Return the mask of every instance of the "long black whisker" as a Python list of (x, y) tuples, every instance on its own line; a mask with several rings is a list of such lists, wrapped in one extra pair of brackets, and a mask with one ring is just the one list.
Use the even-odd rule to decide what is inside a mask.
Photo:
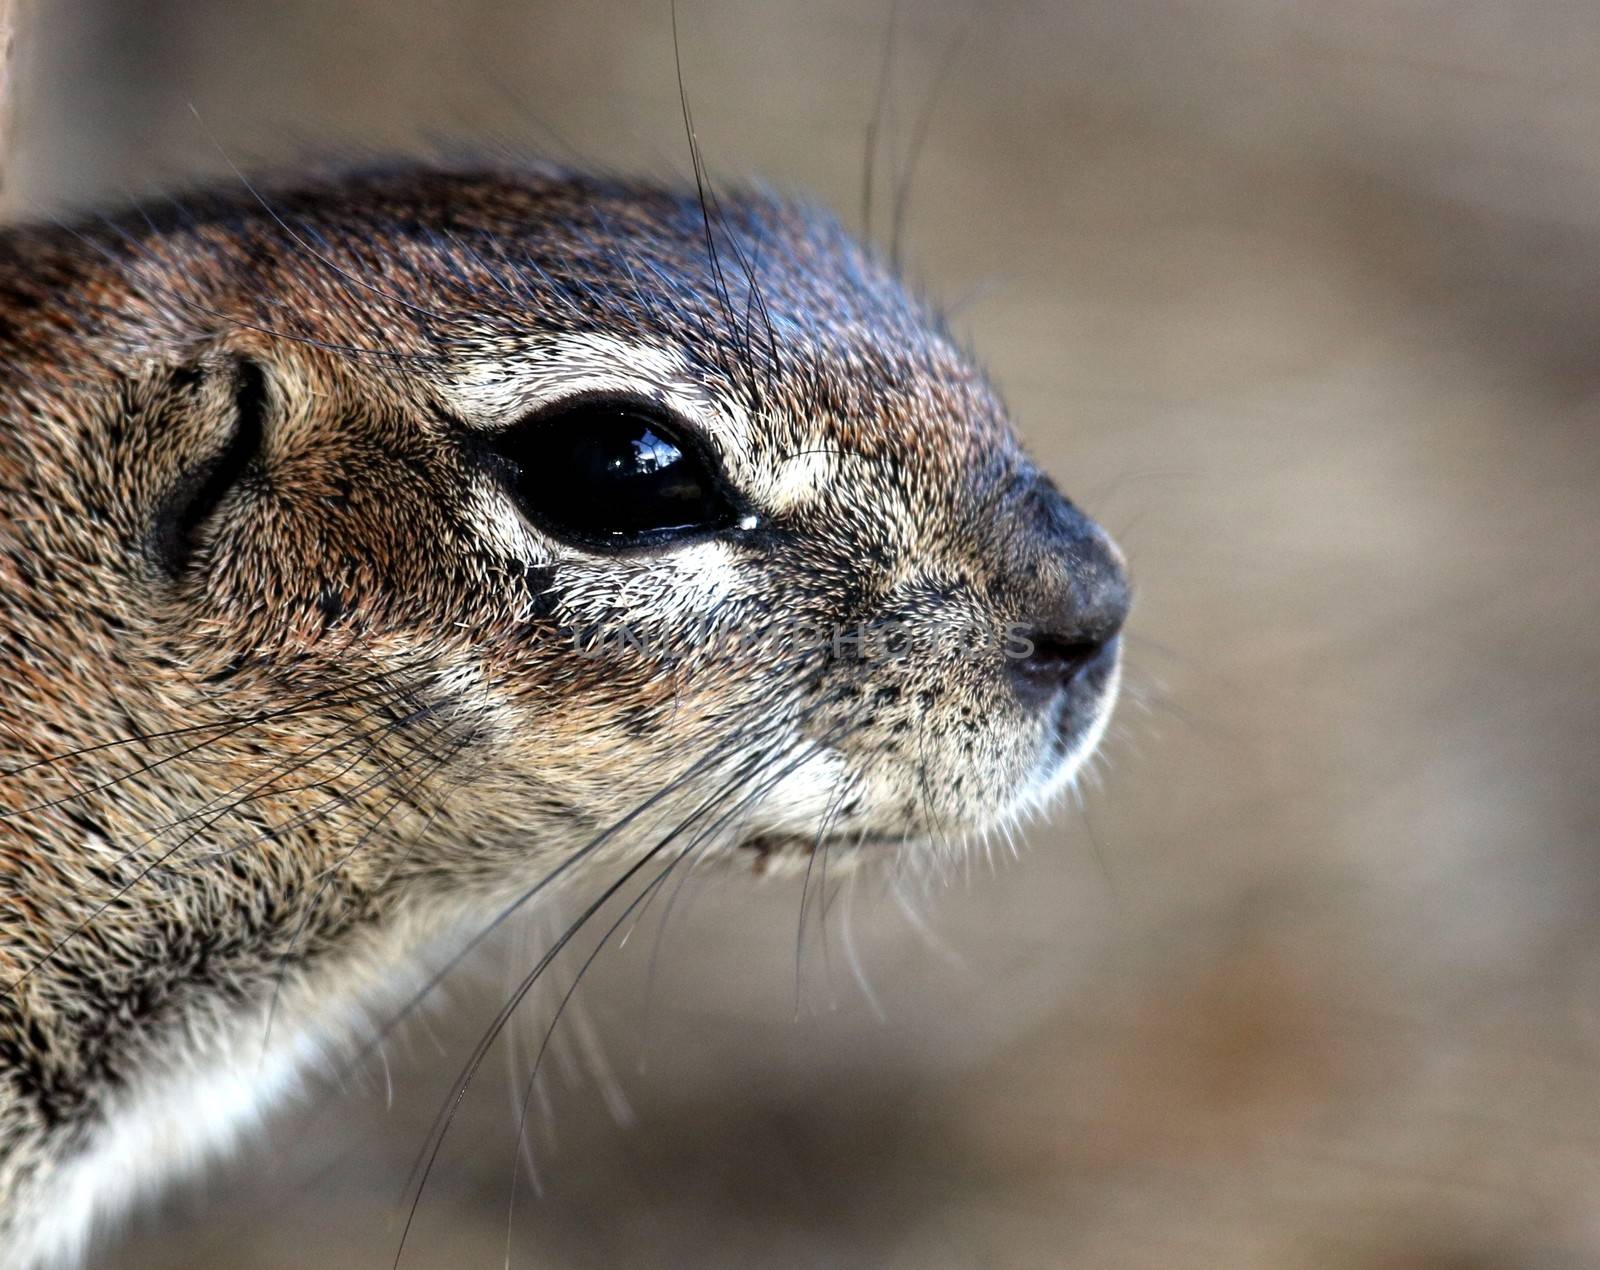
[[(589, 952), (559, 1002), (543, 1034), (520, 1100), (517, 1138), (513, 1153), (513, 1173), (508, 1204), (507, 1249), (509, 1261), (512, 1213), (532, 1091), (555, 1030), (586, 975), (621, 926), (657, 892), (668, 877), (688, 855), (709, 842), (732, 817), (765, 795), (811, 756), (804, 740), (791, 744), (773, 756), (764, 756), (756, 771), (764, 776), (763, 783), (748, 792), (715, 820), (696, 833), (624, 908)], [(557, 952), (631, 877), (633, 870), (606, 889), (603, 895), (573, 924), (552, 951)], [(798, 750), (806, 752), (775, 774), (769, 774), (773, 760), (781, 759)], [(823, 746), (845, 730), (841, 727), (815, 743)], [(550, 961), (544, 957), (532, 973), (535, 978)], [(666, 845), (663, 841), (650, 851), (647, 861)]]
[[(733, 316), (731, 300), (716, 243), (707, 197), (707, 176), (693, 121), (683, 74), (681, 48), (678, 27), (677, 0), (671, 0), (670, 11), (675, 65), (680, 108), (688, 141), (708, 260), (712, 272), (714, 288), (729, 334), (737, 339), (740, 330)], [(734, 379), (731, 370), (724, 362), (722, 369), (729, 379)], [(746, 349), (745, 362), (750, 365), (750, 358)], [(721, 349), (714, 341), (712, 347)]]
[[(802, 884), (796, 927), (795, 962), (795, 1012), (798, 1017), (802, 1003), (804, 938), (811, 878), (819, 853), (825, 849), (826, 837), (849, 788), (848, 778), (841, 777), (836, 783), (808, 856)], [(824, 863), (822, 882), (824, 899), (826, 895), (826, 872)], [(823, 941), (826, 956), (826, 929), (824, 912)]]
[[(579, 917), (540, 959), (496, 1015), (464, 1066), (428, 1140), (431, 1146), (427, 1149), (394, 1262), (398, 1266), (427, 1181), (449, 1129), (472, 1081), (493, 1043), (548, 964), (557, 956), (596, 911), (643, 869), (689, 825), (709, 808), (713, 808), (726, 794), (749, 776), (741, 770), (694, 810), (690, 815), (608, 885), (602, 895), (588, 906)], [(782, 720), (768, 729), (780, 730), (796, 726), (795, 721)], [(557, 870), (564, 868), (578, 857), (569, 857)], [(806, 717), (817, 712), (820, 706), (812, 709)], [(765, 755), (756, 762), (765, 762)]]
[(376, 295), (420, 316), (446, 324), (458, 324), (469, 320), (468, 315), (436, 313), (392, 293), (346, 270), (311, 246), (302, 235), (289, 225), (270, 204), (237, 165), (205, 122), (191, 102), (188, 109), (221, 158), (248, 193), (284, 232), (296, 246), (349, 284)]
[[(642, 1070), (652, 1024), (657, 981), (666, 932), (679, 898), (703, 856), (703, 852), (690, 862), (670, 892), (658, 921), (647, 968), (641, 1034), (639, 1065)], [(747, 801), (739, 826), (730, 835), (736, 842), (744, 838), (743, 827), (758, 805), (753, 801)], [(635, 926), (642, 920), (645, 912), (653, 901), (653, 895), (639, 911), (635, 920)], [(631, 930), (624, 937), (624, 944), (631, 935)]]
[[(267, 776), (251, 776), (211, 796), (200, 806), (160, 826), (121, 858), (125, 859), (172, 830), (196, 820), (204, 820), (198, 831), (187, 836), (185, 842), (192, 842), (198, 834), (220, 822), (224, 816), (268, 795), (283, 796), (328, 787), (357, 765), (368, 752), (357, 752), (342, 769), (301, 785), (280, 787), (280, 781), (322, 760), (369, 741), (398, 726), (404, 726), (408, 719), (391, 720), (363, 733), (366, 717), (348, 720), (295, 751), (288, 766), (277, 769)], [(340, 699), (333, 704), (344, 706), (376, 702), (379, 708), (387, 707), (390, 694), (398, 701), (405, 690), (396, 690), (385, 674), (377, 673), (368, 678), (383, 685), (378, 691)], [(190, 856), (190, 864), (198, 864), (235, 854), (235, 848)], [(273, 831), (279, 835), (311, 822), (293, 818)], [(242, 797), (232, 797), (246, 790)]]
[(212, 723), (186, 725), (181, 727), (131, 735), (45, 756), (15, 767), (0, 770), (0, 780), (19, 775), (31, 770), (110, 749), (224, 729), (236, 724), (253, 725), (289, 717), (316, 708), (311, 702), (302, 702), (281, 710), (260, 712), (250, 716), (234, 716)]
[(737, 731), (714, 746), (665, 786), (591, 838), (585, 845), (567, 857), (517, 895), (421, 985), (353, 1057), (354, 1063), (364, 1059), (463, 961), (528, 902), (635, 822), (654, 806), (676, 793), (691, 779), (749, 738), (749, 731)]
[(972, 29), (971, 17), (957, 34), (946, 51), (937, 70), (927, 97), (914, 125), (905, 163), (894, 192), (889, 256), (891, 267), (897, 274), (901, 270), (903, 237), (911, 193), (931, 122), (941, 94)]
[[(274, 974), (274, 986), (263, 1030), (262, 1055), (266, 1056), (288, 968), (320, 901), (345, 867), (363, 847), (367, 845), (395, 812), (419, 789), (468, 745), (472, 739), (470, 734), (458, 739), (442, 753), (432, 754), (420, 773), (394, 791), (388, 802), (345, 852), (325, 870), (322, 879), (307, 904), (284, 952), (279, 958)], [(436, 805), (419, 834), (426, 832), (441, 811)], [(419, 741), (412, 746), (413, 753), (426, 748), (428, 741)]]
[[(220, 736), (214, 736), (194, 745), (186, 747), (120, 774), (111, 780), (82, 788), (73, 794), (0, 812), (0, 820), (55, 808), (92, 794), (103, 792), (131, 779), (203, 750), (220, 740), (228, 739), (260, 723), (311, 712), (316, 706), (336, 697), (340, 689), (329, 689), (291, 709), (209, 726), (222, 729)], [(19, 768), (6, 772), (8, 776), (27, 769)], [(88, 747), (86, 752), (108, 747)], [(179, 730), (180, 736), (191, 730)]]
[[(4, 991), (8, 996), (44, 966), (52, 961), (66, 946), (82, 934), (134, 888), (159, 869), (187, 845), (235, 810), (260, 796), (256, 791), (222, 808), (136, 872), (126, 883), (117, 888), (83, 920), (75, 925), (42, 954), (24, 971), (5, 987)], [(119, 866), (177, 824), (194, 818), (191, 814), (165, 826), (118, 857)], [(354, 742), (347, 741), (305, 761), (313, 762)], [(269, 783), (282, 777), (279, 773), (267, 779)], [(321, 744), (323, 738), (313, 744)]]
[(870, 243), (872, 232), (872, 207), (879, 143), (879, 133), (883, 123), (887, 104), (894, 50), (899, 0), (893, 0), (890, 9), (872, 115), (868, 124), (863, 165), (862, 218), (862, 238)]
[[(384, 690), (355, 700), (375, 702), (379, 711), (401, 703), (416, 706), (406, 714), (384, 720), (363, 732), (371, 717), (350, 720), (295, 753), (293, 763), (261, 781), (255, 789), (223, 810), (232, 811), (269, 793), (279, 797), (333, 787), (364, 760), (377, 757), (376, 741), (390, 734), (411, 728), (436, 716), (441, 707), (416, 703), (410, 687), (394, 683), (381, 674), (374, 677), (385, 682)], [(382, 770), (354, 789), (337, 795), (276, 827), (272, 834), (279, 837), (315, 822), (327, 807), (347, 804), (364, 794), (373, 783), (385, 779)], [(354, 752), (342, 768), (300, 785), (280, 787), (278, 782), (313, 764), (353, 748)], [(195, 864), (235, 855), (240, 848), (230, 847), (190, 858)], [(208, 801), (207, 807), (252, 783), (246, 780)], [(193, 814), (175, 820), (174, 825), (193, 818)], [(337, 741), (321, 751), (315, 747)]]

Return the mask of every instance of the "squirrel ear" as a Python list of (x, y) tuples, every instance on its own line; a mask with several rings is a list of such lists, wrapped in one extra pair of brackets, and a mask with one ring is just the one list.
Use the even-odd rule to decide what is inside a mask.
[[(181, 577), (192, 564), (202, 540), (202, 533), (225, 499), (255, 465), (261, 453), (268, 396), (266, 373), (260, 364), (245, 358), (234, 363), (231, 428), (222, 447), (192, 463), (161, 501), (147, 539), (152, 555), (169, 578)], [(199, 378), (194, 366), (178, 370), (174, 380), (191, 385)]]

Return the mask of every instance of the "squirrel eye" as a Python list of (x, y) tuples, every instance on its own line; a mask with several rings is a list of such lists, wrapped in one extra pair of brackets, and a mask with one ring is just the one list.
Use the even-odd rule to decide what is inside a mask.
[(510, 487), (530, 520), (555, 536), (593, 548), (615, 550), (668, 542), (727, 529), (738, 516), (723, 473), (694, 432), (653, 403), (625, 400), (587, 400), (546, 411), (490, 439)]

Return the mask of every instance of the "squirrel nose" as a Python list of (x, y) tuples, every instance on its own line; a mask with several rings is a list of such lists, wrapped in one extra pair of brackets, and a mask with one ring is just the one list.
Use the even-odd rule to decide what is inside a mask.
[(1054, 699), (1057, 692), (1078, 682), (1103, 677), (1117, 659), (1117, 637), (1127, 617), (1131, 601), (1129, 585), (1117, 551), (1103, 531), (1059, 493), (1042, 475), (1031, 494), (1048, 547), (1066, 581), (1045, 606), (1015, 627), (1007, 648), (1007, 672), (1019, 697), (1026, 705), (1042, 707)]
[(1067, 637), (1041, 630), (1021, 632), (1017, 637), (1017, 647), (1025, 651), (1008, 662), (1008, 671), (1018, 697), (1028, 706), (1043, 707), (1053, 700), (1058, 690), (1070, 686), (1081, 677), (1086, 679), (1103, 674), (1116, 662), (1117, 640), (1115, 636), (1102, 640)]

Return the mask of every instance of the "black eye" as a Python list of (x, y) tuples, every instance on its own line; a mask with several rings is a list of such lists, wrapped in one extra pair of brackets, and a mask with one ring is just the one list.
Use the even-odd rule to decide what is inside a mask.
[(730, 528), (739, 518), (735, 502), (719, 467), (695, 433), (656, 405), (631, 400), (593, 399), (559, 406), (490, 439), (494, 450), (504, 462), (507, 478), (529, 518), (552, 534), (605, 550), (659, 543)]

